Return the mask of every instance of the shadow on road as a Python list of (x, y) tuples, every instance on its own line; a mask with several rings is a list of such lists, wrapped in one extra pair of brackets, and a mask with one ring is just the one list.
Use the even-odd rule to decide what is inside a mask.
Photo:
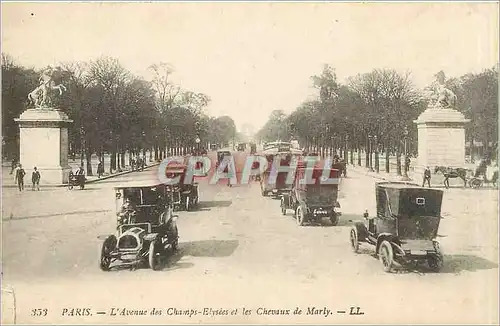
[(194, 241), (182, 243), (180, 244), (179, 253), (183, 256), (206, 257), (226, 257), (231, 255), (239, 245), (239, 240), (202, 240), (200, 241)]
[[(392, 272), (398, 274), (407, 274), (411, 273), (426, 274), (436, 273), (443, 274), (457, 274), (463, 271), (476, 272), (474, 271), (493, 269), (498, 267), (497, 264), (481, 257), (473, 255), (445, 255), (444, 258), (443, 266), (439, 272), (433, 272), (425, 262), (425, 261), (417, 263), (406, 263), (402, 265), (397, 264)], [(374, 253), (373, 249), (368, 251), (368, 248), (363, 248), (359, 253), (368, 253), (373, 258), (378, 260), (380, 258)]]
[(232, 201), (226, 201), (222, 200), (224, 201), (200, 201), (198, 205), (198, 207), (202, 210), (207, 209), (205, 208), (222, 207), (228, 207), (232, 205)]
[(473, 271), (492, 269), (497, 268), (498, 264), (481, 257), (473, 255), (445, 255), (443, 267), (440, 273), (458, 273), (464, 271), (468, 271), (475, 272)]
[(189, 268), (194, 266), (194, 264), (190, 262), (185, 262), (181, 260), (186, 256), (201, 257), (226, 257), (232, 255), (239, 244), (239, 240), (202, 240), (200, 241), (194, 241), (182, 243), (179, 246), (179, 250), (174, 254), (168, 258), (161, 269), (167, 271), (171, 271), (177, 269)]

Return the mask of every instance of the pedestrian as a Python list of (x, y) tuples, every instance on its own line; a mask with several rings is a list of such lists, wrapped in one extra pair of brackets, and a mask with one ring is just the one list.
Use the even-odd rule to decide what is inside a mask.
[(407, 156), (405, 160), (405, 170), (407, 174), (409, 171), (411, 161), (409, 156)]
[(422, 185), (423, 188), (424, 186), (426, 181), (427, 181), (429, 189), (431, 187), (430, 185), (431, 175), (431, 171), (429, 167), (427, 166), (424, 172), (423, 180)]
[(23, 169), (21, 164), (19, 164), (17, 169), (16, 171), (15, 180), (18, 186), (20, 192), (24, 190), (24, 182), (25, 170)]
[(16, 159), (13, 159), (11, 163), (11, 169), (10, 174), (12, 175), (17, 166), (16, 161)]
[(98, 178), (102, 178), (101, 177), (104, 173), (104, 165), (102, 160), (100, 160), (98, 164), (97, 170)]
[(76, 172), (75, 175), (77, 179), (78, 183), (80, 187), (80, 189), (84, 189), (85, 179), (85, 171), (83, 166), (82, 164)]
[(37, 191), (41, 190), (40, 189), (39, 184), (41, 177), (40, 173), (37, 169), (37, 167), (34, 167), (34, 171), (32, 173), (32, 191), (34, 191), (36, 187)]

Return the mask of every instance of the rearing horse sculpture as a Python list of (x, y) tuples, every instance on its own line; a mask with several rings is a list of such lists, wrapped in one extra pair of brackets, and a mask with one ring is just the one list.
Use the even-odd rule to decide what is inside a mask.
[(464, 187), (468, 186), (467, 185), (467, 169), (463, 168), (456, 168), (440, 166), (436, 166), (434, 172), (435, 173), (441, 172), (445, 178), (444, 181), (444, 185), (448, 190), (449, 186), (449, 179), (460, 178), (462, 179), (464, 183)]
[(30, 103), (34, 104), (36, 108), (50, 107), (53, 103), (52, 97), (49, 91), (58, 90), (59, 92), (59, 96), (61, 96), (63, 92), (67, 90), (63, 84), (56, 84), (53, 79), (52, 75), (53, 71), (51, 67), (42, 72), (39, 82), (40, 80), (40, 85), (28, 94), (28, 99)]

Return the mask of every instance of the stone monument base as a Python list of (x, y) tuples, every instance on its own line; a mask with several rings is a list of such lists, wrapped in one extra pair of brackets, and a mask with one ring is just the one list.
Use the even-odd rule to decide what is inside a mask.
[(65, 113), (57, 110), (49, 109), (28, 109), (15, 121), (19, 123), (20, 131), (20, 161), (27, 174), (25, 184), (31, 183), (31, 174), (35, 166), (40, 171), (41, 177), (41, 184), (62, 184), (68, 182), (68, 174), (71, 169), (68, 163), (68, 125), (72, 122)]
[(463, 114), (456, 110), (449, 108), (442, 108), (434, 106), (430, 106), (414, 121), (418, 129), (418, 159), (414, 167), (416, 181), (422, 180), (424, 168), (429, 167), (433, 173), (436, 166), (455, 167), (464, 167), (465, 163), (465, 125), (471, 120), (465, 119)]

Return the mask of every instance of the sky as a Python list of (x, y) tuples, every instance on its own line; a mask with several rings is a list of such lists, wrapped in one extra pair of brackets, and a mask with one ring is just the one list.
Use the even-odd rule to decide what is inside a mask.
[(241, 2), (181, 3), (6, 3), (2, 0), (2, 52), (10, 54), (18, 64), (38, 68), (69, 61), (87, 61), (102, 56), (116, 57), (130, 71), (147, 79), (151, 77), (148, 67), (153, 63), (166, 62), (176, 67), (173, 80), (184, 88), (207, 94), (213, 99), (206, 112), (213, 116), (228, 115), (234, 119), (239, 129), (247, 127), (260, 128), (267, 120), (272, 110), (280, 109), (290, 113), (305, 100), (316, 95), (309, 76), (320, 74), (324, 63), (333, 66), (341, 83), (351, 76), (378, 68), (392, 68), (402, 72), (409, 70), (416, 86), (423, 87), (431, 83), (436, 72), (443, 70), (447, 76), (452, 77), (493, 67), (498, 61), (498, 3), (298, 3), (245, 3)]

